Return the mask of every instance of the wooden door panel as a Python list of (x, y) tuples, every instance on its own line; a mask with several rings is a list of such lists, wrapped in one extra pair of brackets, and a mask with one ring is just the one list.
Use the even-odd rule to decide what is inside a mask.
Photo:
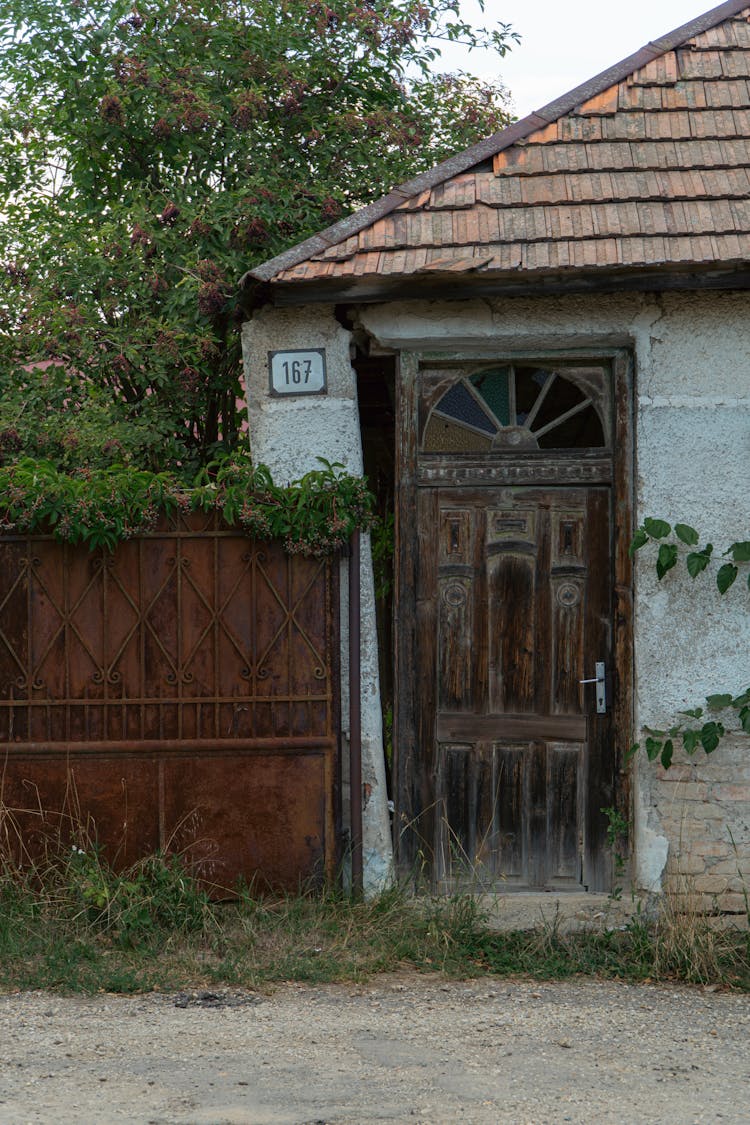
[[(436, 699), (427, 686), (421, 699), (421, 729), (436, 741), (435, 773), (423, 796), (435, 809), (430, 821), (437, 876), (441, 882), (460, 876), (517, 887), (573, 887), (602, 879), (602, 808), (606, 791), (609, 718), (594, 716), (594, 690), (579, 683), (593, 673), (595, 661), (609, 659), (611, 572), (609, 549), (610, 496), (608, 488), (549, 488), (423, 489), (420, 496), (420, 543), (430, 556), (418, 562), (417, 603), (420, 609), (419, 667), (433, 670)], [(420, 631), (430, 628), (427, 606), (433, 607), (435, 633), (429, 638)]]
[(496, 743), (493, 748), (496, 773), (495, 802), (496, 834), (497, 846), (495, 866), (495, 874), (511, 883), (524, 884), (524, 856), (525, 848), (522, 829), (523, 820), (525, 760), (527, 756), (527, 747), (515, 744)]
[(582, 875), (582, 849), (581, 794), (584, 753), (584, 746), (579, 744), (551, 743), (546, 746), (547, 753), (548, 819), (547, 827), (546, 852), (548, 863), (546, 878), (547, 883), (557, 885), (568, 883), (580, 886)]
[(475, 693), (476, 681), (473, 656), (473, 639), (475, 634), (474, 609), (475, 582), (473, 577), (453, 573), (438, 579), (438, 651), (439, 655), (438, 684), (438, 706), (441, 711), (472, 711), (475, 706)]
[[(534, 655), (537, 647), (535, 632), (535, 608), (536, 604), (535, 559), (531, 549), (513, 543), (505, 550), (489, 558), (487, 563), (489, 598), (482, 624), (488, 630), (489, 655), (490, 712), (518, 714), (535, 711), (536, 681)], [(489, 623), (503, 619), (503, 630), (490, 627)]]
[(583, 689), (580, 682), (585, 677), (584, 628), (584, 615), (586, 592), (586, 573), (557, 573), (553, 571), (551, 578), (551, 598), (552, 610), (550, 655), (551, 712), (555, 714), (581, 714), (583, 706)]
[(476, 746), (447, 744), (440, 747), (441, 773), (443, 789), (443, 830), (441, 834), (443, 842), (440, 867), (444, 877), (480, 879), (494, 876), (494, 859), (497, 848), (495, 837), (495, 807), (494, 762), (491, 748), (482, 745)]

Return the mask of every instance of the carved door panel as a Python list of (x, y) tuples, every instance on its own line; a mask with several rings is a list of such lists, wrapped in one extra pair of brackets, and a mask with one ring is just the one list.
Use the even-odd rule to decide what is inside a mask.
[(597, 714), (595, 686), (579, 682), (593, 676), (595, 663), (610, 661), (611, 639), (610, 490), (606, 488), (545, 488), (421, 489), (418, 503), (421, 545), (417, 598), (422, 610), (418, 645), (426, 678), (434, 684), (435, 698), (423, 693), (422, 729), (432, 728), (435, 750), (434, 872), (441, 881), (466, 873), (492, 884), (540, 888), (574, 888), (605, 882), (603, 809), (611, 799), (608, 714)]

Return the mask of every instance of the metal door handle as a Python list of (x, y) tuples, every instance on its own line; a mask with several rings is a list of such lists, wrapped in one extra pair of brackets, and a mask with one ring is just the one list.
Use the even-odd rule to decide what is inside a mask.
[(595, 677), (579, 680), (579, 683), (584, 684), (592, 683), (596, 684), (596, 712), (599, 714), (605, 714), (607, 709), (606, 688), (606, 668), (604, 662), (595, 662), (595, 669), (596, 673)]

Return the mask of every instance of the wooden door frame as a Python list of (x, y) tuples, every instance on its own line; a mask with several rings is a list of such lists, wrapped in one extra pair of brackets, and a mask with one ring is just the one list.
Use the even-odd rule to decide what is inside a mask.
[(417, 488), (419, 366), (430, 361), (465, 363), (487, 359), (512, 362), (599, 362), (612, 366), (612, 462), (613, 667), (612, 671), (614, 752), (612, 806), (630, 822), (631, 800), (629, 772), (624, 767), (633, 727), (634, 673), (633, 646), (633, 568), (629, 550), (633, 535), (634, 439), (634, 354), (626, 348), (528, 349), (502, 349), (498, 344), (471, 348), (401, 352), (396, 363), (396, 458), (394, 584), (394, 845), (397, 864), (402, 873), (418, 875), (420, 867), (431, 858), (420, 854), (420, 841), (434, 839), (437, 760), (429, 761), (418, 749), (427, 734), (419, 729), (417, 693), (425, 690), (424, 671), (417, 668), (417, 632), (421, 610), (417, 602)]

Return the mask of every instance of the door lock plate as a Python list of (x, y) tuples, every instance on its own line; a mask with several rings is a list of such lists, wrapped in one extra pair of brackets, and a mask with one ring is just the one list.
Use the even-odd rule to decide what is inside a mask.
[(579, 683), (583, 684), (594, 683), (596, 686), (596, 710), (597, 714), (605, 714), (607, 710), (606, 685), (606, 667), (604, 662), (595, 662), (595, 677), (580, 680)]

